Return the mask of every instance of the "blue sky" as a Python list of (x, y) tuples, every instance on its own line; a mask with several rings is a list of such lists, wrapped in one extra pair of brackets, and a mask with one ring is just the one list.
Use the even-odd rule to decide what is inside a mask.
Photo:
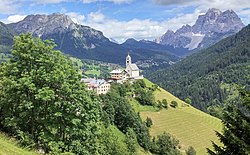
[(17, 22), (21, 20), (29, 14), (42, 14), (61, 13), (69, 15), (75, 23), (89, 26), (102, 31), (106, 37), (115, 39), (120, 42), (122, 42), (129, 38), (134, 38), (138, 40), (143, 39), (153, 40), (165, 33), (168, 29), (175, 30), (186, 24), (193, 24), (199, 15), (203, 14), (210, 8), (217, 8), (223, 11), (229, 9), (233, 9), (239, 16), (245, 25), (250, 23), (250, 0), (0, 0), (0, 21), (7, 23)]

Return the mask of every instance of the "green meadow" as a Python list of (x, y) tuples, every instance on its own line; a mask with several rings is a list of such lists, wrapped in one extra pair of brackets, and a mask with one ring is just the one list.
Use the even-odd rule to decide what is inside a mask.
[[(154, 111), (147, 111), (144, 110), (140, 112), (143, 119), (145, 119), (148, 117), (152, 118), (153, 124), (150, 129), (150, 133), (153, 137), (165, 132), (169, 133), (175, 137), (180, 141), (180, 150), (184, 153), (186, 149), (190, 146), (194, 147), (198, 155), (202, 155), (206, 154), (206, 148), (212, 148), (212, 144), (211, 141), (216, 141), (214, 142), (219, 143), (218, 139), (214, 131), (221, 131), (222, 127), (221, 120), (211, 116), (187, 104), (174, 96), (170, 93), (160, 88), (154, 92), (155, 98), (157, 100), (166, 99), (169, 104), (171, 101), (175, 101), (179, 104), (177, 108), (173, 108), (169, 107), (168, 110), (164, 109), (157, 112), (153, 110)], [(150, 86), (153, 84), (150, 81), (146, 80), (145, 81), (148, 86)], [(139, 109), (141, 108), (136, 108)]]

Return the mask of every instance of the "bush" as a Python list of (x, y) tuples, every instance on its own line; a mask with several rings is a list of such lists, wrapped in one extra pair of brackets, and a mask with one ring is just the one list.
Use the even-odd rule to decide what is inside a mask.
[(177, 140), (169, 134), (168, 134), (164, 132), (163, 134), (157, 136), (157, 139), (153, 138), (151, 146), (151, 153), (158, 155), (180, 155), (180, 151), (177, 148), (177, 147), (179, 143), (179, 141)]
[(176, 108), (178, 105), (179, 104), (175, 101), (171, 101), (171, 102), (170, 106), (174, 108)]
[(196, 153), (195, 149), (191, 146), (187, 148), (189, 149), (187, 150), (186, 151), (186, 155), (196, 155)]
[(163, 108), (168, 109), (168, 104), (166, 99), (163, 99), (162, 102)]
[(147, 127), (151, 127), (153, 124), (152, 119), (148, 117), (146, 118), (146, 122), (145, 122)]

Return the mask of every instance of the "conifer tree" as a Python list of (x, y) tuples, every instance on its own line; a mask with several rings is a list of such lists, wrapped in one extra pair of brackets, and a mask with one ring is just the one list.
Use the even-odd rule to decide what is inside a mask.
[(236, 106), (228, 105), (227, 106), (223, 112), (223, 120), (224, 128), (222, 133), (216, 132), (216, 133), (220, 140), (223, 144), (223, 146), (218, 145), (213, 142), (214, 151), (208, 149), (208, 153), (212, 155), (249, 155), (250, 153), (250, 100), (250, 92), (246, 90), (240, 90), (240, 95), (242, 99), (242, 104), (243, 106), (246, 110), (246, 112), (243, 112), (238, 108)]

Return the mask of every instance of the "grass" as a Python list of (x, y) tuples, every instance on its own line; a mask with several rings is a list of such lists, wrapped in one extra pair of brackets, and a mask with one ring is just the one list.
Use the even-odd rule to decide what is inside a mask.
[[(202, 155), (206, 154), (206, 148), (212, 148), (212, 141), (219, 143), (218, 139), (214, 131), (221, 131), (222, 127), (221, 120), (211, 116), (187, 104), (174, 96), (170, 93), (160, 88), (154, 92), (156, 100), (166, 99), (169, 104), (173, 100), (178, 103), (178, 108), (171, 108), (169, 107), (166, 111), (165, 109), (158, 112), (152, 111), (151, 110), (139, 112), (144, 120), (148, 117), (152, 118), (153, 124), (150, 129), (150, 133), (153, 137), (165, 132), (169, 133), (175, 137), (180, 141), (180, 150), (184, 153), (186, 149), (190, 146), (194, 147), (198, 155)], [(154, 85), (149, 81), (145, 80), (148, 87)], [(141, 108), (136, 108), (139, 109)]]
[(39, 155), (39, 154), (33, 151), (30, 151), (20, 147), (18, 147), (17, 142), (14, 140), (12, 140), (8, 138), (2, 133), (0, 133), (0, 155)]
[(93, 75), (100, 76), (100, 71), (95, 69), (91, 69), (93, 70), (88, 70), (84, 73), (87, 75), (92, 74)]

